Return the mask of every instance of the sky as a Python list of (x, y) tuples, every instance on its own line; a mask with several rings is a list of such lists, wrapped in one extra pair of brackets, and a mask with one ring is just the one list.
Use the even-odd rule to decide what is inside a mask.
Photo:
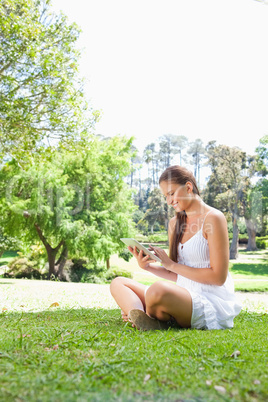
[(268, 54), (267, 49), (268, 27), (268, 5), (256, 0), (73, 0), (51, 0), (53, 10), (57, 12), (61, 10), (68, 16), (70, 22), (75, 22), (83, 29), (77, 46), (83, 49), (80, 64), (81, 75), (86, 78), (86, 94), (93, 108), (102, 110), (102, 119), (96, 126), (96, 134), (111, 136), (118, 134), (135, 137), (134, 145), (141, 151), (148, 144), (164, 134), (185, 135), (190, 142), (200, 137), (205, 144), (212, 139), (218, 143), (238, 147), (250, 154), (254, 153), (261, 137), (268, 133)]

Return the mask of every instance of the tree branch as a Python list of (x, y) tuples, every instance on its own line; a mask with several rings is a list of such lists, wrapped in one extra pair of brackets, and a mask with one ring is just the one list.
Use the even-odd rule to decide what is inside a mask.
[(37, 223), (34, 223), (34, 225), (38, 234), (38, 235), (40, 239), (43, 243), (46, 248), (50, 248), (51, 250), (51, 247), (44, 236), (43, 235), (41, 228), (39, 227)]

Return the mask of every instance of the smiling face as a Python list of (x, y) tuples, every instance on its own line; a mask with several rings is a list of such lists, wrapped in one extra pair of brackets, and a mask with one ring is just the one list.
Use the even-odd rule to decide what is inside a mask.
[(193, 193), (193, 187), (192, 183), (188, 181), (183, 185), (168, 181), (162, 181), (160, 184), (160, 188), (162, 192), (166, 199), (168, 205), (172, 205), (176, 212), (180, 212), (189, 208), (192, 202), (194, 194)]

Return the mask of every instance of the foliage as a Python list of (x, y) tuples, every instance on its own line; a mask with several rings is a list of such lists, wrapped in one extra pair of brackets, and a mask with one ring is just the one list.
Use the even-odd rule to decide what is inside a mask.
[(106, 260), (112, 254), (123, 249), (124, 246), (119, 237), (131, 237), (134, 231), (131, 217), (134, 209), (131, 197), (131, 193), (124, 182), (124, 178), (128, 173), (131, 141), (120, 137), (114, 137), (109, 140), (101, 141), (92, 136), (91, 140), (77, 142), (67, 148), (61, 147), (52, 154), (50, 160), (41, 159), (37, 156), (33, 156), (35, 162), (24, 170), (14, 161), (8, 162), (0, 172), (0, 199), (5, 218), (5, 229), (11, 236), (14, 232), (26, 243), (30, 244), (41, 240), (46, 249), (50, 266), (49, 275), (54, 274), (61, 275), (55, 271), (56, 257), (61, 250), (58, 265), (67, 260), (68, 251), (73, 257), (86, 255), (91, 261)]
[(194, 167), (194, 175), (197, 181), (198, 185), (200, 184), (200, 171), (202, 158), (203, 160), (205, 156), (205, 150), (202, 139), (196, 139), (195, 141), (190, 143), (189, 146), (188, 153), (192, 158), (191, 163)]
[(259, 231), (261, 235), (265, 235), (267, 233), (268, 229), (268, 179), (264, 178), (262, 178), (257, 182), (255, 187), (257, 192), (258, 190), (262, 196), (260, 196), (261, 200), (260, 201), (262, 213), (261, 230)]
[(148, 237), (148, 241), (151, 242), (157, 243), (158, 242), (168, 242), (168, 236), (166, 231), (165, 233), (153, 234), (154, 235), (150, 234)]
[(9, 266), (9, 270), (5, 273), (4, 277), (18, 278), (39, 279), (45, 278), (43, 277), (45, 276), (41, 274), (38, 265), (37, 261), (32, 261), (30, 260), (26, 257), (22, 256), (18, 256), (13, 259), (8, 265)]
[(0, 227), (0, 257), (2, 256), (5, 251), (11, 250), (15, 250), (20, 248), (21, 247), (21, 243), (18, 239), (18, 238), (11, 236), (8, 235), (4, 232), (2, 227)]
[(92, 125), (98, 116), (98, 112), (92, 112), (86, 105), (83, 94), (83, 86), (78, 74), (78, 65), (79, 53), (76, 47), (77, 40), (79, 36), (79, 30), (76, 24), (68, 24), (67, 19), (63, 14), (57, 15), (52, 14), (50, 10), (50, 0), (2, 0), (0, 6), (0, 33), (1, 37), (0, 66), (0, 157), (11, 156), (25, 165), (32, 152), (39, 149), (44, 140), (47, 145), (56, 139), (73, 137)]
[(115, 267), (112, 266), (109, 270), (108, 269), (105, 275), (105, 279), (110, 282), (110, 280), (111, 282), (114, 278), (119, 277), (133, 278), (132, 273), (128, 271), (121, 268)]
[(266, 239), (260, 238), (256, 238), (256, 244), (258, 249), (264, 249), (268, 248), (268, 239), (264, 240)]
[(118, 256), (128, 262), (132, 257), (132, 254), (126, 249), (122, 250), (122, 251), (118, 253)]
[(106, 270), (104, 264), (100, 262), (93, 262), (95, 263), (90, 262), (88, 258), (84, 258), (82, 259), (76, 259), (68, 261), (64, 268), (63, 275), (64, 273), (64, 280), (70, 282), (94, 283), (104, 283), (105, 279), (105, 274)]
[[(247, 230), (245, 222), (243, 218), (240, 218), (237, 223), (239, 230), (239, 238), (241, 234), (244, 238), (244, 234), (245, 236), (247, 232), (246, 230)], [(233, 226), (231, 221), (230, 220), (227, 224), (228, 228), (228, 233), (231, 234), (233, 233)]]
[(141, 221), (138, 222), (139, 225), (144, 222), (147, 222), (149, 227), (150, 227), (150, 232), (153, 233), (154, 231), (154, 227), (156, 223), (160, 224), (164, 226), (167, 226), (168, 217), (167, 206), (162, 196), (161, 191), (157, 188), (155, 188), (150, 194), (149, 198), (148, 199), (148, 208), (145, 213)]
[(208, 164), (213, 172), (208, 181), (204, 199), (208, 204), (217, 208), (231, 216), (233, 227), (233, 238), (230, 250), (230, 258), (237, 258), (238, 254), (237, 248), (238, 246), (238, 221), (240, 216), (244, 216), (246, 209), (249, 216), (250, 214), (250, 207), (247, 198), (251, 187), (250, 178), (255, 171), (255, 167), (254, 158), (247, 157), (246, 153), (235, 147), (232, 148), (225, 145), (220, 145), (216, 146), (215, 142), (211, 141), (207, 146)]
[(268, 135), (266, 135), (262, 137), (259, 142), (259, 146), (256, 149), (257, 157), (258, 171), (259, 175), (264, 176), (262, 177), (267, 176), (268, 172)]

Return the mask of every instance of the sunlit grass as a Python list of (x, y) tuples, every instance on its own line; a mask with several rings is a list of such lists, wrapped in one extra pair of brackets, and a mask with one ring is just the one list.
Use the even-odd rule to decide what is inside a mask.
[(267, 353), (267, 333), (268, 315), (242, 312), (235, 320), (235, 329), (207, 331), (171, 329), (167, 331), (152, 331), (143, 333), (122, 322), (119, 309), (99, 308), (94, 307), (77, 309), (57, 307), (38, 312), (5, 312), (0, 315), (0, 349), (1, 401), (34, 401), (51, 402), (80, 401), (176, 401), (180, 400), (195, 401), (216, 401), (220, 400), (247, 401), (266, 401), (268, 397), (268, 384), (267, 363), (264, 357)]

